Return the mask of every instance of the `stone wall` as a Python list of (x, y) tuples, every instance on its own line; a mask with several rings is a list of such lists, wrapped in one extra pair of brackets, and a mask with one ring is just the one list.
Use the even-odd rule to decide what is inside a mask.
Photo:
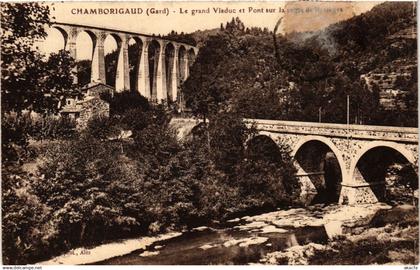
[(94, 117), (109, 117), (109, 103), (103, 100), (98, 97), (88, 97), (82, 101), (82, 108), (80, 112), (79, 118), (77, 120), (77, 128), (80, 130), (85, 128), (86, 127), (89, 120)]

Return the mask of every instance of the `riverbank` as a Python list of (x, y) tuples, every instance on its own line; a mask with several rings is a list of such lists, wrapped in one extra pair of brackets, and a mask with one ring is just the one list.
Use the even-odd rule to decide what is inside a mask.
[(418, 219), (417, 208), (412, 206), (402, 206), (390, 207), (384, 203), (364, 206), (345, 206), (331, 205), (325, 207), (321, 205), (277, 211), (229, 220), (223, 227), (213, 228), (204, 226), (180, 233), (163, 234), (158, 236), (124, 240), (119, 242), (101, 245), (90, 249), (75, 249), (63, 255), (38, 264), (137, 264), (142, 265), (153, 264), (157, 265), (192, 264), (293, 264), (301, 265), (314, 264), (388, 264), (392, 263), (403, 264), (412, 264), (418, 261)]
[(265, 264), (312, 265), (370, 265), (372, 264), (415, 265), (419, 263), (419, 244), (418, 240), (419, 230), (418, 208), (410, 205), (400, 205), (387, 210), (378, 211), (366, 226), (358, 226), (347, 232), (333, 238), (326, 245), (309, 243), (310, 244), (299, 246), (294, 246), (284, 250), (266, 254), (260, 261)]
[(55, 265), (60, 264), (69, 265), (73, 265), (90, 264), (112, 258), (113, 257), (125, 255), (139, 249), (144, 249), (154, 243), (158, 241), (166, 240), (181, 235), (181, 233), (175, 232), (160, 235), (155, 237), (143, 237), (139, 238), (122, 240), (118, 242), (115, 242), (101, 245), (91, 248), (79, 248), (73, 249), (66, 253), (60, 256), (53, 258), (49, 260), (37, 263), (39, 265)]

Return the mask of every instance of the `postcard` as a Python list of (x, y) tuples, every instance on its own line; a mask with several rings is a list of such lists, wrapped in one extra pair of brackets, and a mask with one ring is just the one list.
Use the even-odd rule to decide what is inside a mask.
[(418, 147), (417, 2), (299, 1), (150, 2), (128, 1), (89, 2), (1, 2), (1, 12), (2, 262), (8, 270), (23, 265), (32, 269), (60, 265), (240, 265), (395, 265), (415, 270), (419, 262)]

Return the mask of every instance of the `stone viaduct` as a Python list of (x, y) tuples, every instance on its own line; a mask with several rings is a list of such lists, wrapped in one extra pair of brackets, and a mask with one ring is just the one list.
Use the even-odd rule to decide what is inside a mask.
[[(169, 100), (175, 101), (177, 98), (179, 84), (187, 78), (189, 74), (189, 69), (193, 62), (198, 52), (198, 48), (188, 44), (176, 42), (150, 35), (104, 28), (66, 23), (55, 22), (50, 26), (60, 31), (64, 39), (65, 50), (69, 51), (71, 56), (75, 59), (77, 54), (76, 45), (78, 35), (82, 32), (86, 32), (92, 40), (91, 77), (91, 82), (98, 82), (106, 84), (105, 67), (104, 42), (107, 37), (111, 36), (116, 40), (118, 55), (115, 90), (121, 92), (130, 89), (130, 78), (128, 49), (130, 40), (134, 40), (139, 47), (135, 70), (135, 83), (131, 87), (150, 100), (158, 102)], [(77, 83), (77, 77), (74, 82)]]
[[(257, 135), (247, 141), (247, 146), (258, 137), (265, 137), (273, 143), (273, 147), (287, 147), (291, 152), (297, 171), (301, 183), (308, 183), (318, 188), (319, 185), (327, 185), (326, 164), (327, 159), (334, 159), (338, 173), (334, 175), (338, 188), (337, 201), (342, 204), (351, 204), (374, 203), (383, 199), (385, 186), (384, 177), (389, 166), (396, 162), (408, 164), (414, 174), (418, 174), (418, 128), (358, 125), (334, 124), (254, 119), (244, 119), (247, 125), (256, 129)], [(197, 124), (197, 120), (190, 120), (184, 119), (184, 121), (193, 121)]]

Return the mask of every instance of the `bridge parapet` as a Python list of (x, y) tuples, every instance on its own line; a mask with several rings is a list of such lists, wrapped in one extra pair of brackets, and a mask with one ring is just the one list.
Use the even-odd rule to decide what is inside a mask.
[(324, 123), (308, 122), (286, 121), (273, 120), (255, 119), (244, 119), (248, 126), (254, 124), (258, 131), (287, 134), (308, 135), (316, 135), (330, 137), (355, 139), (368, 140), (395, 141), (416, 144), (418, 143), (418, 129), (416, 128), (383, 126), (363, 125), (354, 125), (338, 124)]

